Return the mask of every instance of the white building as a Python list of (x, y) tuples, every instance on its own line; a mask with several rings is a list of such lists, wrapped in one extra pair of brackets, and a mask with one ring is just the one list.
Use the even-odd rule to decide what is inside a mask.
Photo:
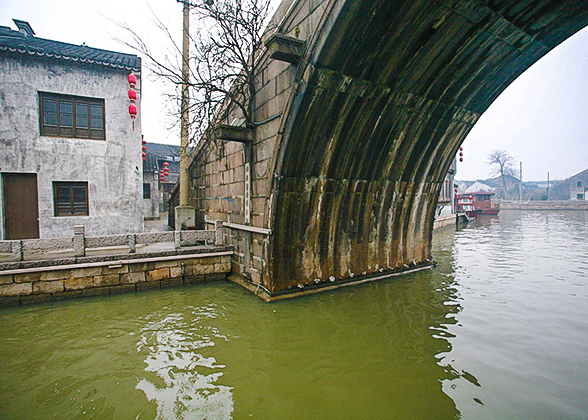
[(140, 110), (139, 99), (136, 104), (139, 111), (133, 127), (129, 113), (129, 73), (134, 72), (138, 79), (136, 89), (140, 96), (141, 59), (136, 56), (38, 38), (28, 23), (15, 20), (18, 31), (0, 26), (0, 203), (2, 207), (0, 218), (0, 239), (15, 239), (60, 237), (73, 235), (73, 225), (84, 225), (87, 235), (101, 235), (140, 232), (143, 228), (142, 202), (143, 198)]
[(454, 159), (450, 168), (447, 173), (439, 195), (438, 201), (436, 209), (436, 218), (439, 219), (439, 218), (449, 216), (454, 214), (454, 183), (455, 177), (457, 170), (457, 161), (458, 160)]
[(495, 192), (494, 188), (482, 182), (478, 181), (476, 181), (476, 182), (466, 189), (465, 192), (466, 194), (476, 192)]

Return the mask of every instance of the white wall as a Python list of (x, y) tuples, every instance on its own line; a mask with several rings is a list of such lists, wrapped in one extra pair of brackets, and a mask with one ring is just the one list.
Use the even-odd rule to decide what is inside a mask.
[[(44, 60), (2, 55), (0, 59), (0, 172), (27, 173), (37, 173), (39, 201), (40, 238), (72, 236), (74, 225), (85, 225), (86, 235), (99, 235), (141, 232), (143, 228), (142, 199), (142, 173), (140, 107), (133, 132), (128, 109), (128, 71), (110, 69), (99, 66), (87, 66), (55, 60)], [(40, 137), (39, 108), (39, 91), (105, 99), (105, 141), (97, 140), (50, 137)], [(88, 181), (89, 216), (54, 217), (53, 181)], [(4, 224), (0, 222), (2, 239), (4, 239)], [(136, 89), (140, 97), (140, 78)]]
[(159, 174), (152, 172), (145, 172), (143, 179), (143, 183), (149, 183), (151, 186), (151, 199), (143, 199), (143, 216), (150, 219), (159, 218), (160, 216), (159, 212), (160, 200), (160, 193), (158, 189)]

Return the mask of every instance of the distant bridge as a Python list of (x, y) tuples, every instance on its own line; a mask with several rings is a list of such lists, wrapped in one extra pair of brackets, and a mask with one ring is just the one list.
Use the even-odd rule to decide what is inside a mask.
[(224, 149), (201, 144), (191, 165), (191, 200), (201, 224), (221, 220), (226, 221), (225, 243), (234, 245), (233, 276), (238, 281), (271, 300), (285, 293), (308, 292), (317, 288), (382, 277), (429, 266), (434, 212), (442, 181), (461, 143), (484, 111), (513, 80), (551, 49), (588, 24), (588, 0), (284, 0), (276, 14), (277, 34), (262, 57), (255, 115), (256, 127), (239, 142), (226, 142)]

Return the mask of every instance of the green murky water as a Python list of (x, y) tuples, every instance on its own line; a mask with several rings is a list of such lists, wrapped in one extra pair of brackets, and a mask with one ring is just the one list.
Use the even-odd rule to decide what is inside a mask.
[(480, 419), (584, 419), (588, 417), (588, 213), (576, 212), (520, 213), (503, 211), (500, 216), (457, 232), (448, 229), (435, 233), (434, 256), (440, 265), (432, 271), (267, 305), (232, 283), (224, 283), (0, 310), (0, 419), (96, 418), (101, 419)]

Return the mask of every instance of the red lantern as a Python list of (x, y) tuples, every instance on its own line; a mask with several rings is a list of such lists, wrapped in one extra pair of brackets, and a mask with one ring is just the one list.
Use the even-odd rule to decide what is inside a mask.
[(129, 89), (128, 94), (129, 99), (133, 102), (137, 100), (137, 93), (133, 88)]
[(142, 146), (142, 150), (145, 152), (147, 150), (146, 146)]
[(459, 150), (462, 151), (463, 151), (463, 147), (460, 147)]
[(146, 154), (144, 151), (142, 154), (143, 159), (144, 158), (146, 158)]
[(168, 167), (169, 165), (169, 163), (168, 162), (164, 162), (163, 165), (164, 167)]
[(460, 162), (463, 162), (463, 158), (461, 156), (459, 159)]
[(130, 86), (134, 88), (137, 82), (137, 80), (136, 76), (132, 73), (131, 72), (128, 76), (128, 82), (130, 85)]
[(132, 121), (133, 129), (134, 132), (134, 120), (137, 114), (137, 108), (135, 104), (133, 103), (132, 102), (129, 106), (129, 113), (131, 117)]

